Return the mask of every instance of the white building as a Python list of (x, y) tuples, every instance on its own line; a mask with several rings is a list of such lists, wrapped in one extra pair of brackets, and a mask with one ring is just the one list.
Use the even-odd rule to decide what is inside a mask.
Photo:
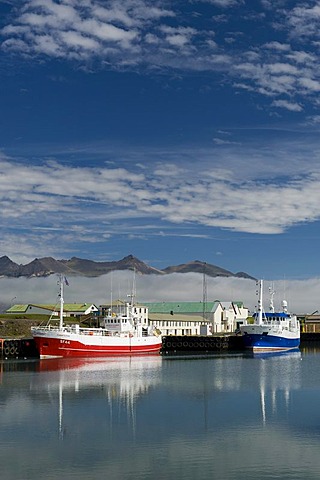
[(149, 323), (159, 329), (163, 335), (206, 335), (230, 333), (235, 332), (248, 316), (248, 309), (243, 306), (242, 302), (225, 302), (215, 301), (206, 303), (206, 308), (203, 308), (203, 302), (175, 302), (147, 303)]

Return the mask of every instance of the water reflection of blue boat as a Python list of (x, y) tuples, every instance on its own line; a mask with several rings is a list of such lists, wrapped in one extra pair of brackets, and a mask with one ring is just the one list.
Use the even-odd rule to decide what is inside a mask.
[(294, 358), (301, 357), (301, 353), (299, 348), (294, 349), (277, 351), (254, 351), (249, 354), (251, 357), (255, 358), (266, 359), (276, 357), (289, 357)]

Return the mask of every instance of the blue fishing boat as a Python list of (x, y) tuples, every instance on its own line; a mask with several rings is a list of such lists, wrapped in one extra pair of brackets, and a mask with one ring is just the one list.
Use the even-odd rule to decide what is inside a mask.
[(273, 305), (273, 291), (271, 291), (270, 302), (270, 308), (268, 312), (263, 311), (263, 280), (258, 281), (258, 292), (259, 296), (257, 312), (253, 316), (253, 320), (247, 319), (246, 323), (239, 327), (243, 338), (245, 348), (250, 349), (254, 352), (269, 352), (290, 350), (298, 348), (300, 344), (300, 324), (296, 316), (289, 313), (287, 307), (287, 302), (283, 300), (281, 311), (276, 312)]

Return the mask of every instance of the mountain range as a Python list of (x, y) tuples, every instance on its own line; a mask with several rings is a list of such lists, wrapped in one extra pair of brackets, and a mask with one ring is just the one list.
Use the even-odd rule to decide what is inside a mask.
[(175, 266), (169, 266), (162, 270), (150, 266), (132, 255), (129, 255), (120, 260), (108, 262), (98, 262), (91, 260), (74, 257), (68, 260), (56, 260), (51, 257), (37, 258), (25, 265), (15, 263), (7, 256), (0, 257), (0, 276), (13, 278), (24, 277), (43, 277), (58, 273), (65, 275), (81, 276), (88, 277), (97, 277), (108, 273), (112, 271), (127, 270), (134, 270), (138, 273), (146, 275), (152, 274), (159, 275), (164, 275), (172, 273), (187, 273), (192, 272), (204, 274), (211, 277), (233, 277), (253, 279), (253, 277), (244, 272), (233, 273), (218, 266), (197, 260)]

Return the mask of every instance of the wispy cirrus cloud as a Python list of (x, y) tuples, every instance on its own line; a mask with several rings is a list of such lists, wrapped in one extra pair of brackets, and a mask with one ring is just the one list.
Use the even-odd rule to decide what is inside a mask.
[[(216, 147), (219, 151), (219, 161), (212, 162), (216, 150), (188, 152), (188, 159), (183, 152), (164, 152), (158, 156), (149, 151), (154, 158), (148, 169), (140, 169), (138, 174), (134, 164), (116, 168), (109, 166), (91, 167), (69, 166), (53, 160), (36, 165), (28, 165), (4, 157), (0, 162), (0, 199), (1, 203), (0, 222), (3, 226), (4, 237), (1, 242), (4, 251), (11, 252), (10, 247), (5, 248), (3, 242), (15, 235), (19, 237), (22, 231), (23, 251), (36, 251), (45, 255), (62, 245), (65, 251), (75, 241), (85, 244), (98, 243), (118, 235), (142, 235), (146, 238), (164, 231), (166, 235), (191, 236), (196, 234), (195, 227), (202, 226), (239, 232), (265, 234), (280, 234), (296, 224), (313, 222), (320, 219), (320, 170), (317, 160), (317, 151), (307, 153), (311, 161), (307, 164), (300, 161), (307, 154), (296, 145), (290, 145), (291, 150), (275, 145), (273, 150), (261, 148), (258, 155), (255, 148), (249, 149), (231, 142)], [(283, 158), (291, 154), (290, 176)], [(255, 169), (245, 161), (248, 156), (254, 160)], [(179, 231), (180, 226), (185, 228)]]
[(175, 16), (173, 12), (156, 6), (152, 4), (147, 5), (142, 0), (120, 2), (116, 0), (109, 2), (106, 8), (102, 2), (90, 0), (82, 0), (75, 2), (65, 0), (59, 3), (54, 0), (31, 0), (24, 3), (14, 23), (3, 27), (2, 35), (10, 37), (2, 43), (2, 49), (17, 51), (27, 55), (41, 54), (50, 55), (82, 61), (94, 56), (105, 59), (124, 51), (134, 50), (143, 40), (141, 36), (144, 28), (163, 17)]
[[(28, 57), (43, 56), (79, 62), (83, 64), (98, 62), (101, 68), (146, 68), (159, 69), (168, 68), (181, 71), (209, 71), (217, 75), (224, 73), (223, 82), (228, 81), (239, 89), (243, 88), (280, 101), (270, 101), (271, 107), (301, 112), (304, 102), (314, 102), (320, 87), (320, 72), (317, 65), (317, 44), (319, 40), (319, 1), (300, 2), (292, 9), (286, 9), (286, 2), (261, 2), (265, 11), (250, 9), (246, 3), (239, 0), (213, 0), (192, 2), (195, 14), (198, 5), (205, 4), (212, 9), (212, 15), (194, 22), (194, 18), (187, 15), (182, 6), (163, 1), (139, 0), (111, 0), (104, 2), (97, 0), (61, 0), (25, 0), (12, 13), (11, 21), (2, 28), (2, 51), (7, 53), (14, 52)], [(234, 20), (239, 16), (249, 28), (251, 22), (258, 22), (262, 30), (268, 30), (269, 42), (264, 42), (247, 31), (234, 31)], [(268, 20), (267, 13), (272, 10), (277, 20)], [(224, 22), (213, 22), (220, 16), (224, 14)], [(214, 76), (215, 81), (219, 81), (219, 76)]]

